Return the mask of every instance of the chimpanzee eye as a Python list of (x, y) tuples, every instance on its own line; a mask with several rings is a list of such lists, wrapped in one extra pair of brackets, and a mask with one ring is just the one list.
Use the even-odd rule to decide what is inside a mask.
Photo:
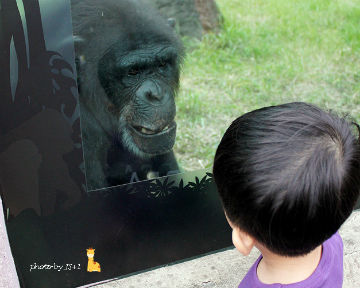
[(135, 76), (139, 74), (140, 72), (140, 70), (136, 68), (132, 68), (128, 71), (128, 75), (133, 76)]
[(166, 61), (162, 60), (160, 60), (159, 65), (160, 68), (162, 68), (166, 67), (167, 63)]

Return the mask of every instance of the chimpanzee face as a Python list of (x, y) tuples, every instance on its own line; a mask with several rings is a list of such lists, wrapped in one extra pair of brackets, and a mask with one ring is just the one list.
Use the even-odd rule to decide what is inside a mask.
[(176, 111), (174, 98), (178, 83), (178, 62), (176, 50), (168, 43), (159, 44), (155, 45), (146, 45), (136, 50), (124, 52), (119, 45), (114, 45), (100, 60), (98, 66), (98, 77), (110, 103), (108, 111), (118, 118), (119, 128), (118, 132), (123, 138), (123, 142), (127, 143), (129, 150), (140, 156), (150, 156), (165, 153), (171, 150), (175, 141), (176, 125), (174, 119)]

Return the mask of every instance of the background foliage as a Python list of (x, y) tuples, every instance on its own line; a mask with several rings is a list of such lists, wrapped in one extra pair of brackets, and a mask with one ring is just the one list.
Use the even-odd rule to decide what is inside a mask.
[(216, 0), (224, 17), (224, 27), (219, 35), (209, 34), (205, 36), (202, 42), (196, 40), (184, 39), (187, 50), (181, 81), (181, 90), (177, 99), (177, 114), (178, 132), (175, 148), (176, 156), (184, 170), (193, 170), (211, 167), (216, 148), (225, 130), (235, 118), (246, 112), (265, 106), (295, 101), (303, 101), (313, 103), (323, 108), (335, 110), (341, 114), (347, 113), (359, 122), (360, 116), (360, 0), (230, 0)]

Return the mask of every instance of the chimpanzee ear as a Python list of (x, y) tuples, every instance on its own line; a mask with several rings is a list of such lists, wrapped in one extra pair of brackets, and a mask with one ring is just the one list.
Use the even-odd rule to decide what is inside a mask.
[(167, 23), (170, 27), (174, 29), (176, 25), (176, 19), (174, 18), (168, 18), (167, 21), (169, 23)]

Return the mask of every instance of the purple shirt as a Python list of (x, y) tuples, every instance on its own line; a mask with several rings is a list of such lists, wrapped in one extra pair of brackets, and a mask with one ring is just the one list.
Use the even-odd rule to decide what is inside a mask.
[(342, 240), (338, 232), (323, 243), (322, 250), (322, 255), (319, 264), (313, 273), (306, 279), (300, 282), (289, 284), (264, 284), (258, 279), (256, 270), (259, 263), (263, 256), (260, 256), (250, 269), (238, 287), (241, 288), (303, 288), (341, 288), (343, 280), (343, 245)]

